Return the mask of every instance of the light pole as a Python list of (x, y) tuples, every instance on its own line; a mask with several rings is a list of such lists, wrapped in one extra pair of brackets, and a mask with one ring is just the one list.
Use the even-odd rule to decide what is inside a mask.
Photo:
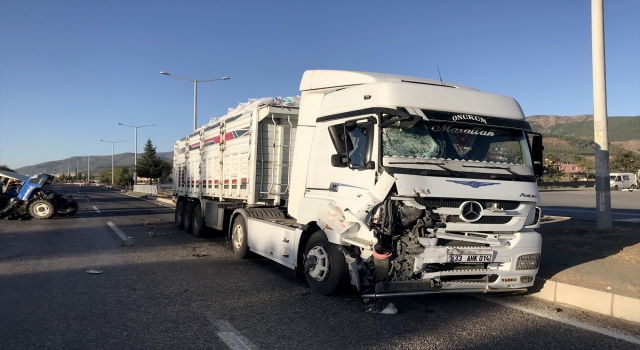
[(137, 128), (147, 127), (156, 125), (154, 124), (145, 125), (139, 126), (134, 126), (121, 123), (116, 123), (119, 125), (130, 127), (134, 128), (134, 136), (135, 134), (134, 141), (135, 139), (134, 144), (135, 149), (134, 156), (134, 177), (133, 175), (134, 181), (134, 185), (138, 184), (137, 183)]
[(88, 155), (81, 154), (82, 156), (86, 156), (87, 158), (87, 177), (88, 185), (90, 185), (90, 169), (89, 165), (90, 163), (90, 156)]
[(160, 74), (173, 77), (184, 80), (189, 81), (194, 83), (194, 105), (193, 130), (195, 131), (197, 128), (197, 83), (200, 82), (207, 82), (221, 80), (227, 80), (231, 79), (228, 77), (224, 77), (212, 79), (204, 80), (195, 80), (182, 77), (175, 75), (173, 75), (167, 72), (161, 70)]
[(125, 142), (127, 140), (118, 141), (114, 141), (100, 140), (103, 142), (111, 143), (112, 145), (112, 164), (111, 181), (111, 185), (113, 188), (114, 176), (114, 144), (117, 143), (121, 142)]

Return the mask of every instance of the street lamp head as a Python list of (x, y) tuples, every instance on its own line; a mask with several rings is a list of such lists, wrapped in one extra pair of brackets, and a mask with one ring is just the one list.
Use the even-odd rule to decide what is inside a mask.
[(170, 75), (170, 73), (163, 71), (161, 71), (160, 74), (163, 75)]

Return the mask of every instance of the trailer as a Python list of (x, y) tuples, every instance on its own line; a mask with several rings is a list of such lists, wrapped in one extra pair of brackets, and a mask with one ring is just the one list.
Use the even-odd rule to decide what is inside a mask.
[(364, 298), (455, 292), (521, 292), (532, 286), (540, 263), (541, 237), (536, 231), (541, 215), (536, 179), (542, 173), (542, 139), (527, 123), (518, 103), (512, 98), (486, 93), (465, 86), (415, 77), (348, 71), (306, 71), (300, 85), (302, 96), (298, 104), (275, 98), (255, 101), (208, 123), (174, 144), (173, 198), (176, 203), (175, 224), (200, 238), (208, 227), (221, 231), (231, 239), (235, 256), (245, 258), (252, 252), (288, 267), (307, 280), (313, 291), (325, 295), (335, 294), (350, 282)]

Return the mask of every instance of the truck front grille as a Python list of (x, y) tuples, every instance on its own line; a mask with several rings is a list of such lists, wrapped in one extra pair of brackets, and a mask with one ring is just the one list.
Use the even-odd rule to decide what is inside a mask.
[[(484, 216), (471, 224), (506, 224), (511, 221), (512, 217), (508, 216)], [(452, 215), (448, 215), (446, 221), (448, 223), (458, 223), (465, 224), (469, 222), (463, 220), (458, 216)]]
[(484, 209), (487, 209), (493, 207), (494, 203), (497, 203), (497, 207), (506, 210), (513, 210), (517, 208), (521, 203), (517, 201), (495, 201), (483, 199), (471, 199), (443, 198), (429, 198), (421, 197), (416, 199), (418, 203), (426, 207), (431, 207), (458, 208), (466, 201), (476, 201), (482, 205)]

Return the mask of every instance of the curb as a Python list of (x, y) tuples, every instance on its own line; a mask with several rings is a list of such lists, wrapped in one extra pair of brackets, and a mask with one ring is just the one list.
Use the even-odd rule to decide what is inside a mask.
[(640, 299), (633, 298), (576, 286), (545, 279), (537, 277), (529, 295), (539, 299), (565, 304), (590, 311), (638, 323), (640, 323)]

